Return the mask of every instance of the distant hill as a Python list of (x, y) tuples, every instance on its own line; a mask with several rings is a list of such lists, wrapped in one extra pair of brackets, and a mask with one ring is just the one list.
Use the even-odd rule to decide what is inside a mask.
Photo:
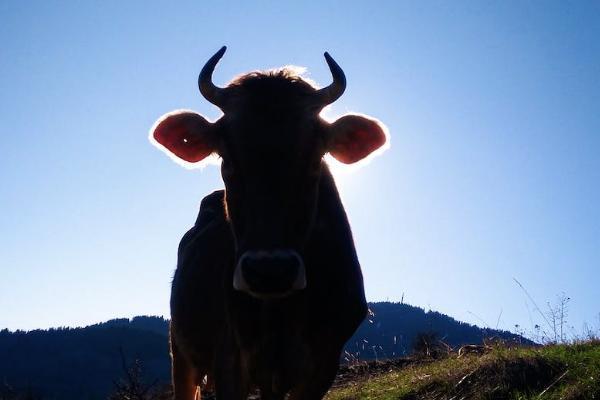
[[(159, 317), (141, 316), (130, 319), (116, 319), (82, 328), (63, 328), (22, 332), (0, 331), (0, 383), (19, 391), (30, 391), (46, 400), (85, 400), (104, 399), (111, 390), (114, 382), (123, 375), (121, 351), (129, 364), (137, 358), (143, 366), (144, 378), (148, 381), (169, 382), (170, 371), (168, 341), (168, 321)], [(434, 333), (448, 345), (457, 346), (468, 343), (480, 343), (484, 338), (495, 337), (512, 341), (527, 341), (521, 337), (508, 332), (481, 328), (457, 321), (441, 313), (431, 312), (405, 304), (383, 302), (369, 304), (372, 313), (345, 346), (350, 358), (366, 359), (385, 358), (410, 354), (417, 333), (428, 332)]]
[(363, 359), (390, 358), (408, 355), (412, 352), (415, 340), (419, 333), (433, 333), (437, 338), (452, 347), (458, 347), (465, 344), (478, 344), (487, 338), (495, 338), (507, 341), (533, 344), (533, 342), (511, 332), (478, 327), (470, 324), (458, 321), (444, 314), (433, 311), (426, 311), (421, 308), (406, 304), (386, 302), (369, 303), (370, 314), (346, 345), (346, 351)]

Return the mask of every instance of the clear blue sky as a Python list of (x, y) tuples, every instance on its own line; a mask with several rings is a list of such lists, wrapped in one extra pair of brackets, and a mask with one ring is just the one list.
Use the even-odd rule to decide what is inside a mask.
[(528, 329), (541, 321), (512, 277), (519, 279), (541, 307), (562, 291), (572, 298), (569, 319), (578, 332), (585, 321), (598, 327), (600, 305), (600, 3), (583, 1), (495, 2), (348, 2), (244, 2), (239, 4), (220, 2), (36, 2), (2, 1), (0, 13), (0, 328), (22, 329), (83, 325), (116, 317), (143, 314), (168, 315), (169, 288), (180, 237), (194, 221), (201, 197), (222, 185), (216, 166), (191, 171), (181, 168), (149, 144), (146, 133), (157, 117), (176, 108), (192, 108), (214, 119), (220, 113), (197, 93), (196, 78), (205, 60), (224, 43), (230, 47), (214, 77), (221, 85), (240, 72), (289, 64), (307, 66), (311, 78), (324, 85), (331, 81), (322, 53), (327, 49), (345, 70), (349, 81), (346, 94), (335, 103), (330, 113), (361, 112), (379, 118), (389, 127), (393, 147), (360, 170), (337, 172), (340, 189), (351, 221), (370, 300), (399, 300), (440, 311), (467, 322), (497, 326), (510, 329), (517, 323)]

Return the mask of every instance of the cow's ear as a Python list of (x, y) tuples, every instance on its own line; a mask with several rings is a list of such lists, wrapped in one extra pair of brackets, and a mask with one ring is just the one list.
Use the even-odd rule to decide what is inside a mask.
[(331, 124), (329, 134), (328, 147), (328, 151), (334, 158), (343, 163), (348, 164), (354, 163), (363, 159), (376, 150), (382, 147), (387, 141), (387, 131), (384, 125), (372, 118), (360, 115), (352, 114), (341, 117)]
[(208, 121), (203, 117), (195, 112), (180, 110), (166, 114), (157, 120), (150, 132), (150, 139), (152, 143), (174, 155), (184, 161), (191, 163), (199, 162), (207, 157), (216, 150), (216, 137), (214, 124)]

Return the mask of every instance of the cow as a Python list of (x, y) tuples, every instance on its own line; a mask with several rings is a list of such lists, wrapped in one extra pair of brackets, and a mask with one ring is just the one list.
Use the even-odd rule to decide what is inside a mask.
[(170, 338), (174, 395), (175, 400), (193, 400), (203, 386), (213, 386), (218, 399), (246, 399), (250, 390), (258, 389), (262, 399), (318, 399), (326, 394), (336, 375), (343, 346), (363, 320), (367, 311), (362, 275), (349, 224), (334, 181), (324, 157), (327, 153), (344, 164), (355, 163), (384, 148), (387, 141), (387, 129), (375, 119), (352, 113), (329, 123), (320, 114), (324, 107), (340, 97), (347, 86), (344, 72), (328, 53), (323, 54), (333, 77), (332, 85), (319, 89), (292, 68), (247, 73), (236, 78), (225, 87), (218, 87), (212, 81), (213, 70), (226, 51), (224, 46), (208, 60), (200, 72), (198, 83), (201, 94), (224, 112), (217, 121), (211, 122), (195, 112), (182, 110), (166, 114), (155, 123), (150, 133), (150, 141), (183, 163), (200, 163), (215, 153), (221, 160), (221, 172), (225, 188), (210, 194), (202, 200), (195, 225), (183, 236), (179, 246), (177, 267), (172, 284)]

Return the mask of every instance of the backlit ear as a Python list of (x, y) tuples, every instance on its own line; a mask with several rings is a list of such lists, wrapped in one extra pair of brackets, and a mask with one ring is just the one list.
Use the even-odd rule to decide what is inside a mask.
[(374, 119), (360, 115), (353, 114), (344, 116), (332, 123), (330, 127), (328, 146), (328, 151), (334, 158), (343, 163), (348, 164), (354, 163), (363, 159), (376, 150), (382, 147), (387, 141), (387, 133), (385, 128), (381, 123)]
[(215, 151), (215, 132), (214, 125), (198, 114), (191, 111), (179, 110), (163, 115), (153, 126), (150, 131), (150, 141), (158, 147), (169, 152), (171, 154), (184, 161), (191, 163), (195, 163), (204, 159)]

